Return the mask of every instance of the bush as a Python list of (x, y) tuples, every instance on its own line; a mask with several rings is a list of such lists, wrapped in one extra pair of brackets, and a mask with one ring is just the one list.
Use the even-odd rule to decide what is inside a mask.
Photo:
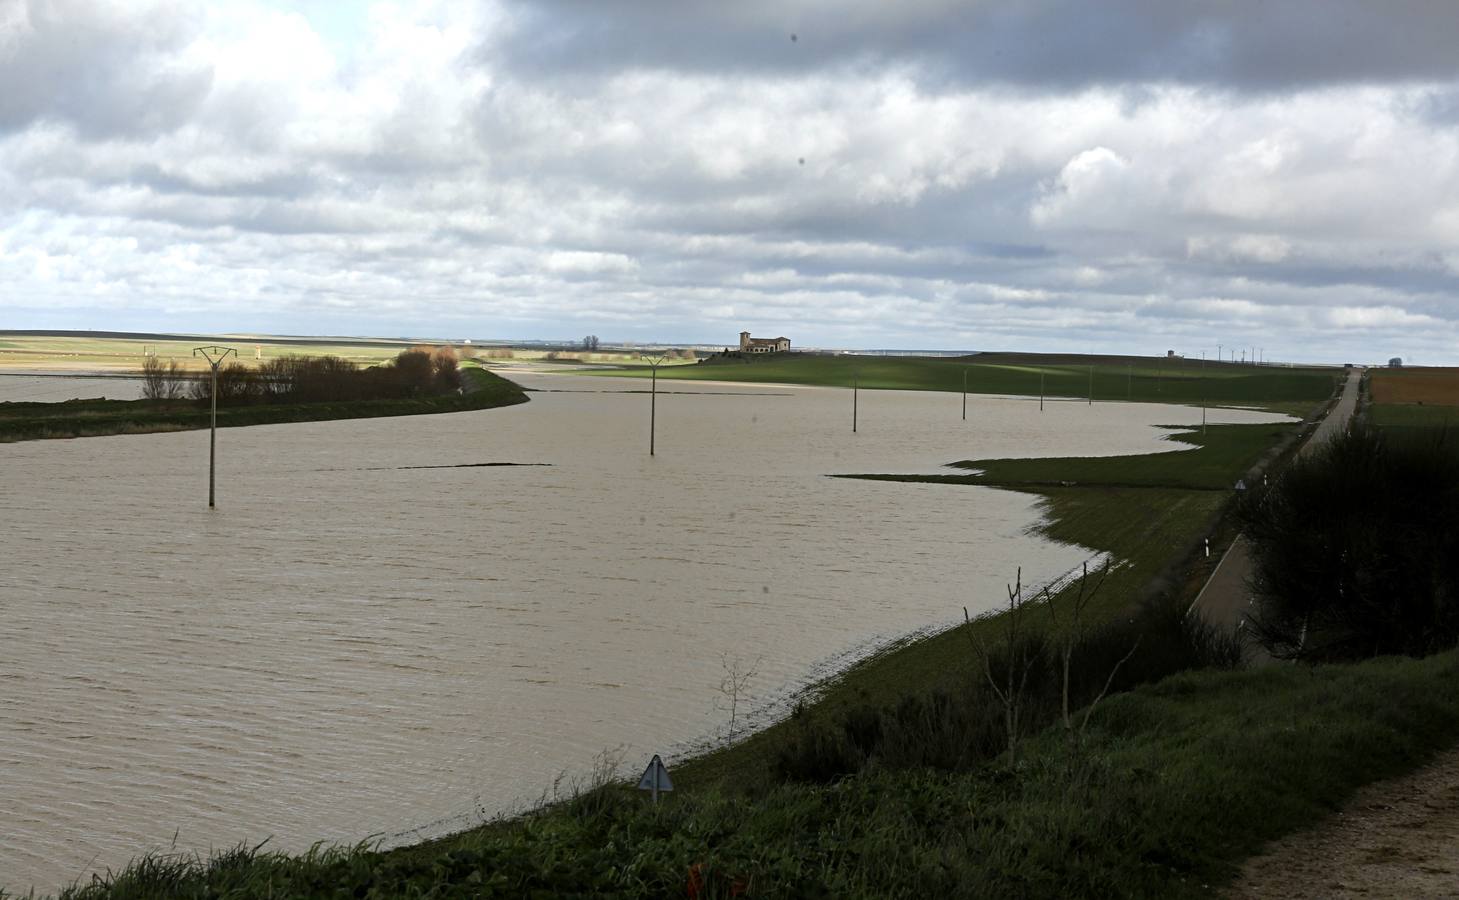
[[(856, 706), (832, 721), (796, 717), (775, 756), (774, 771), (781, 779), (795, 781), (826, 782), (870, 768), (900, 770), (926, 767), (949, 772), (964, 771), (998, 757), (1008, 747), (1002, 706), (983, 678), (982, 663), (971, 650), (967, 673), (944, 687), (904, 697), (892, 707)], [(1182, 672), (1201, 669), (1235, 669), (1242, 663), (1240, 638), (1213, 627), (1197, 616), (1187, 616), (1183, 602), (1173, 593), (1146, 600), (1128, 617), (1090, 631), (1073, 649), (1070, 674), (1072, 709), (1084, 708), (1095, 700), (1114, 671), (1110, 692), (1122, 692)], [(1032, 659), (1023, 700), (1024, 735), (1059, 721), (1062, 697), (1062, 665), (1057, 644), (1036, 631), (1022, 636), (1017, 654), (1002, 645), (990, 648), (993, 677), (1001, 683), (1011, 659)], [(1038, 605), (1029, 605), (1022, 614), (1034, 617), (1044, 613)]]
[(1422, 430), (1398, 438), (1373, 429), (1355, 429), (1289, 467), (1269, 488), (1244, 497), (1237, 511), (1255, 560), (1253, 629), (1260, 642), (1277, 658), (1329, 661), (1355, 660), (1385, 654), (1424, 655), (1459, 645), (1459, 447), (1444, 429)]

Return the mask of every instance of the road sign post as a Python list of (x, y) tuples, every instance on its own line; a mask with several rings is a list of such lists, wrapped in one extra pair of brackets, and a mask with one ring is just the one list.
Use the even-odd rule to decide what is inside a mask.
[(655, 754), (648, 765), (638, 784), (638, 789), (651, 791), (654, 804), (658, 804), (660, 791), (669, 792), (674, 790), (668, 771), (659, 755)]

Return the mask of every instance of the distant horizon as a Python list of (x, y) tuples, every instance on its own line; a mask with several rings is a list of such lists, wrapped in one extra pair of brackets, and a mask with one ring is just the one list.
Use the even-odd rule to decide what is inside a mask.
[[(119, 339), (181, 339), (185, 338), (254, 340), (278, 342), (368, 342), (502, 345), (538, 345), (570, 348), (581, 343), (583, 338), (527, 337), (483, 337), (468, 335), (455, 336), (442, 334), (320, 334), (253, 331), (164, 331), (56, 328), (32, 328), (28, 329), (0, 329), (0, 336), (84, 336)], [(929, 355), (946, 356), (988, 354), (1067, 355), (1101, 357), (1167, 358), (1167, 351), (1174, 350), (1178, 358), (1201, 360), (1200, 349), (1192, 354), (1173, 347), (1157, 353), (1044, 349), (1000, 348), (864, 347), (797, 344), (792, 337), (792, 351), (903, 355)], [(603, 349), (649, 347), (706, 349), (735, 348), (734, 342), (633, 339), (620, 340), (598, 335)], [(1276, 359), (1268, 356), (1261, 359), (1264, 363), (1274, 365), (1342, 366), (1347, 363), (1358, 365), (1385, 365), (1392, 357), (1366, 359)], [(1253, 363), (1258, 357), (1242, 358), (1243, 347), (1237, 346), (1235, 363)], [(1422, 366), (1430, 365), (1400, 357), (1405, 365)], [(1230, 365), (1233, 361), (1228, 354), (1222, 361)], [(1205, 359), (1214, 363), (1216, 354), (1212, 353)]]

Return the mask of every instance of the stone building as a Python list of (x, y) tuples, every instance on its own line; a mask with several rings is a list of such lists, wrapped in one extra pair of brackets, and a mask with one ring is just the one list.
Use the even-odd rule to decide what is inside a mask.
[(739, 351), (744, 352), (755, 353), (784, 352), (790, 350), (790, 340), (783, 336), (771, 339), (762, 339), (752, 338), (749, 331), (740, 332), (740, 338)]

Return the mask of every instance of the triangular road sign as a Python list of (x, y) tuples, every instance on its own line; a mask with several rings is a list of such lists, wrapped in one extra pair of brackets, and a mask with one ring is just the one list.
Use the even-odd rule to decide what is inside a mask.
[(658, 791), (670, 791), (674, 790), (669, 774), (659, 755), (655, 754), (649, 764), (639, 782), (638, 789), (653, 791), (656, 799)]

